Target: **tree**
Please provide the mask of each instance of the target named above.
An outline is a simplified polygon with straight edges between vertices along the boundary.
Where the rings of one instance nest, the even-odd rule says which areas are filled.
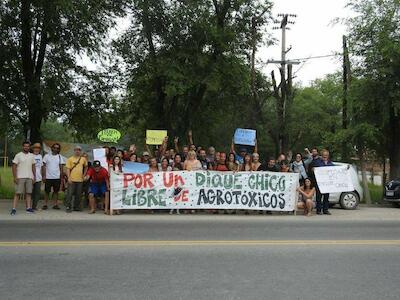
[[[254,125],[252,112],[255,108],[250,105],[252,98],[252,91],[256,89],[261,100],[266,89],[265,82],[258,71],[254,73],[251,68],[250,57],[253,45],[261,42],[262,36],[259,32],[251,38],[252,18],[257,15],[257,31],[267,21],[270,14],[270,3],[266,1],[219,0],[209,1],[173,1],[135,0],[132,7],[133,24],[114,44],[117,53],[121,55],[126,66],[127,89],[124,106],[129,116],[127,121],[144,129],[152,127],[168,129],[171,135],[184,136],[187,129],[193,129],[198,144],[217,143],[228,146],[235,126],[249,127]]]
[[[51,114],[57,115],[70,120],[77,114],[89,115],[83,112],[86,108],[105,103],[104,93],[109,90],[99,83],[107,81],[98,73],[90,72],[77,64],[77,55],[86,54],[90,56],[101,55],[109,29],[115,22],[115,16],[123,16],[126,4],[124,0],[55,0],[51,1],[39,0],[25,0],[19,1],[8,0],[0,2],[0,63],[1,67],[0,88],[0,101],[3,111],[6,111],[21,123],[25,133],[33,141],[41,141],[40,129],[43,120]],[[99,88],[94,92],[85,95],[89,86]],[[93,99],[98,100],[93,104]]]
[[[388,150],[388,154],[390,161],[390,178],[396,178],[400,177],[400,140],[398,136],[400,129],[400,16],[399,12],[400,4],[398,0],[360,0],[349,3],[349,5],[357,15],[348,19],[348,23],[350,34],[350,50],[354,55],[355,69],[354,73],[357,77],[366,79],[370,87],[370,92],[369,97],[365,98],[366,106],[373,111],[369,118],[370,121],[374,120],[377,124],[382,136],[385,136],[384,145]],[[354,107],[355,110],[359,108]]]

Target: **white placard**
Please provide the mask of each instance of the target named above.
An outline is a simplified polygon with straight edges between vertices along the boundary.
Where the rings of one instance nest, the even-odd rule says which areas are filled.
[[[354,191],[354,188],[350,172],[348,166],[330,166],[328,167],[318,167],[314,169],[314,171],[319,189],[322,194],[328,193],[332,193],[349,192]]]
[[[102,167],[106,168],[108,171],[108,165],[106,157],[106,149],[102,148],[96,148],[98,149],[93,149],[93,154],[94,160],[96,160],[100,161]]]

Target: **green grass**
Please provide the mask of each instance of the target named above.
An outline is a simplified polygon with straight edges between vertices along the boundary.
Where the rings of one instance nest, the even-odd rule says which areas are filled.
[[[13,198],[14,192],[14,185],[12,173],[12,169],[10,167],[8,168],[2,168],[4,167],[0,168],[0,199],[9,199]]]
[[[382,201],[383,195],[383,187],[380,185],[375,185],[370,183],[368,184],[371,197],[372,203],[379,203]]]
[[[12,199],[14,195],[15,189],[15,185],[13,180],[12,169],[11,167],[7,168],[0,167],[0,199]],[[60,201],[64,199],[64,193],[60,192],[59,197]],[[42,185],[41,198],[39,199],[44,199],[44,190],[43,192],[44,185]]]

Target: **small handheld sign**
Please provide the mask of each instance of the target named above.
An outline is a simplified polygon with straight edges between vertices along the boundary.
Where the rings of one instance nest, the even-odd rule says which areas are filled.
[[[121,134],[118,130],[110,128],[108,128],[100,131],[97,136],[98,139],[103,142],[109,142],[116,143],[121,138]]]

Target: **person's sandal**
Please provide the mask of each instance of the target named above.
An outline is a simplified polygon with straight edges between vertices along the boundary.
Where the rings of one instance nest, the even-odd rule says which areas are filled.
[[[54,205],[52,208],[56,210],[60,210],[60,207],[58,205]]]
[[[47,210],[48,208],[48,206],[47,205],[43,205],[42,208],[42,210]]]
[[[95,214],[96,211],[92,210],[91,211],[90,210],[88,214]]]

